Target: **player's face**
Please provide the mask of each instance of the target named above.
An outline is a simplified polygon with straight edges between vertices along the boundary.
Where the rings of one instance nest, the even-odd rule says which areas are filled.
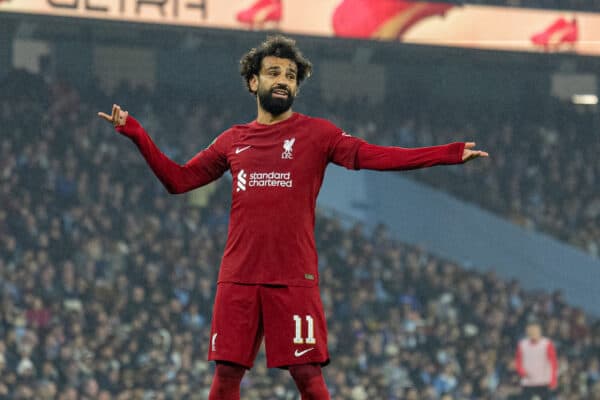
[[[255,76],[251,81],[251,88],[256,91],[260,105],[263,109],[273,115],[279,115],[290,109],[297,93],[297,64],[291,60],[272,56],[268,56],[263,59],[261,69],[258,76]]]
[[[536,340],[541,338],[541,327],[538,325],[534,324],[527,326],[527,336],[531,339]]]

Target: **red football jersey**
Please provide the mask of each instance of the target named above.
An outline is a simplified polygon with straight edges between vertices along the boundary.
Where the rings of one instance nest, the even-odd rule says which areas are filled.
[[[202,160],[221,174],[228,168],[233,176],[232,201],[228,238],[219,274],[219,282],[227,282],[311,286],[318,285],[317,255],[314,236],[316,201],[323,179],[327,163],[332,162],[351,169],[357,168],[356,155],[359,147],[364,141],[346,134],[339,128],[325,120],[294,113],[290,118],[277,124],[265,125],[255,122],[234,126],[219,136],[206,151],[216,161]]]
[[[128,115],[125,126],[120,126],[116,129],[133,140],[156,175],[171,193],[183,193],[213,181],[229,169],[233,177],[229,233],[219,275],[219,282],[258,284],[274,284],[311,287],[318,284],[317,256],[314,235],[316,199],[320,189],[327,164],[332,162],[350,169],[366,168],[382,170],[395,169],[407,169],[462,162],[464,143],[413,149],[370,145],[363,140],[349,135],[328,121],[294,113],[288,119],[270,126],[255,122],[234,126],[223,133],[206,149],[200,152],[184,165],[177,164],[163,154],[136,120]]]

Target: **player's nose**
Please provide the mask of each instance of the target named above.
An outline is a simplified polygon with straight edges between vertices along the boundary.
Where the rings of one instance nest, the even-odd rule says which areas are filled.
[[[289,78],[289,77],[284,74],[278,74],[280,75],[276,77],[275,81],[275,85],[280,85],[289,86],[294,80]]]

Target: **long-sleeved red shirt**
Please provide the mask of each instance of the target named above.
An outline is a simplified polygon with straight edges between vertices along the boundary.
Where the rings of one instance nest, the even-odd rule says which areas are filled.
[[[153,171],[170,193],[182,193],[212,182],[229,169],[233,177],[230,222],[227,242],[219,273],[219,282],[232,282],[252,284],[276,284],[298,286],[313,286],[318,284],[317,256],[314,233],[316,199],[322,183],[326,167],[331,162],[352,169],[402,170],[445,164],[461,163],[464,143],[413,149],[376,146],[349,135],[328,121],[294,113],[287,120],[271,125],[264,125],[257,122],[234,126],[219,135],[209,147],[201,151],[184,165],[178,165],[163,154],[136,120],[129,115],[125,125],[116,129],[133,140]]]

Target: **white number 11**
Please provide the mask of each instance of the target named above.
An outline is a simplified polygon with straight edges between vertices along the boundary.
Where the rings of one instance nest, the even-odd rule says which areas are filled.
[[[293,317],[295,324],[295,336],[293,340],[293,344],[304,344],[302,343],[311,344],[316,344],[316,340],[314,336],[314,320],[311,315],[306,315],[305,318],[307,323],[308,329],[306,340],[302,339],[302,319],[299,315],[294,315]]]

